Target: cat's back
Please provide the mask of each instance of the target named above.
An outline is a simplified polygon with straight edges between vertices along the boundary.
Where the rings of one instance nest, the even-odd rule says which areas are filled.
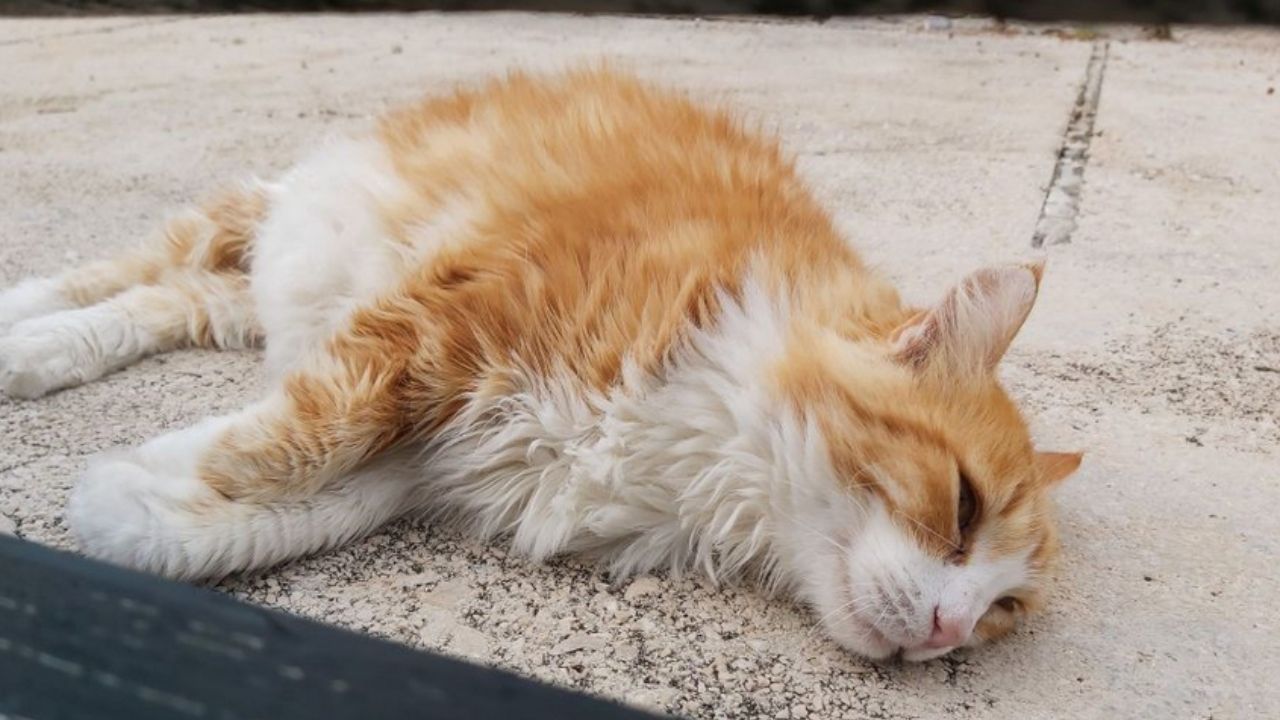
[[[409,179],[427,186],[446,181],[444,176],[478,170],[472,163],[486,166],[497,158],[503,162],[488,175],[518,181],[524,172],[540,186],[558,187],[553,171],[587,172],[593,170],[633,184],[650,173],[693,171],[712,158],[756,164],[756,170],[789,174],[790,168],[773,143],[747,131],[727,112],[698,104],[679,93],[655,87],[632,76],[598,68],[545,76],[513,74],[476,88],[458,90],[444,97],[433,97],[385,115],[379,124],[380,135],[398,166]],[[577,176],[574,187],[593,177]]]
[[[588,229],[596,238],[652,236],[663,227],[684,222],[712,223],[737,230],[738,237],[774,234],[799,220],[825,232],[830,229],[825,214],[815,205],[775,140],[748,128],[728,111],[699,104],[679,93],[661,89],[626,74],[603,68],[545,76],[512,75],[481,87],[427,100],[384,116],[378,134],[398,172],[415,193],[399,210],[408,225],[420,224],[443,206],[469,206],[475,218],[511,213],[553,224],[562,232],[575,223]]]
[[[786,284],[842,285],[864,270],[809,192],[774,138],[754,131],[730,114],[609,69],[594,69],[547,76],[513,75],[482,87],[427,100],[384,116],[376,134],[407,193],[383,199],[383,225],[409,246],[433,248],[420,263],[417,291],[449,294],[450,319],[437,319],[460,346],[513,349],[531,366],[563,365],[598,388],[612,383],[624,356],[652,367],[688,328],[712,320],[718,291],[734,292],[750,272],[763,272]]]

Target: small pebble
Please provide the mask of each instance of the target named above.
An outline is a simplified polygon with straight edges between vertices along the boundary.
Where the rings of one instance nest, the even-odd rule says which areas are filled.
[[[661,586],[658,580],[651,576],[641,576],[634,579],[624,592],[625,599],[629,601],[642,597],[654,594],[660,591]]]

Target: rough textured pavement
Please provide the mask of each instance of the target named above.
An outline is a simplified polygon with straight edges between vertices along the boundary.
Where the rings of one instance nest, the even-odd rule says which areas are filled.
[[[229,178],[280,171],[302,150],[393,102],[512,67],[547,69],[608,54],[642,73],[733,104],[780,133],[854,242],[920,302],[979,263],[1048,254],[1049,268],[1040,302],[1005,371],[1046,447],[1088,450],[1084,469],[1060,492],[1065,558],[1048,613],[1005,643],[916,667],[877,666],[846,656],[813,632],[811,616],[746,588],[713,588],[697,580],[644,577],[614,585],[571,560],[539,567],[461,538],[448,528],[405,522],[344,550],[221,585],[236,596],[398,640],[503,666],[555,682],[692,717],[1280,718],[1280,633],[1273,605],[1280,596],[1280,284],[1280,34],[1254,31],[1177,31],[1174,43],[1090,36],[917,19],[809,24],[564,17],[411,15],[343,17],[133,18],[0,22],[0,285],[114,251],[155,228],[166,213]],[[255,355],[188,352],[157,358],[93,384],[29,403],[0,398],[0,530],[61,547],[71,543],[61,517],[65,496],[87,454],[143,439],[252,400],[262,383]],[[1090,57],[1101,55],[1102,84],[1082,184],[1068,168],[1058,194],[1075,225],[1070,243],[1031,250],[1032,236]]]

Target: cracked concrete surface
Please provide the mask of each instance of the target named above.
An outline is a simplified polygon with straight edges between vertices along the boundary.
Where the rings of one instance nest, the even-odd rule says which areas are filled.
[[[1080,196],[1088,160],[1088,152],[1092,140],[1109,50],[1109,41],[1094,41],[1075,104],[1064,132],[1063,141],[1032,239],[1032,247],[1068,243],[1076,227]]]
[[[1179,31],[1175,43],[1113,38],[1069,244],[1046,246],[1049,268],[1040,304],[1007,362],[1006,375],[1045,446],[1088,451],[1085,467],[1060,493],[1065,558],[1048,612],[1007,642],[918,667],[877,666],[846,656],[811,631],[814,620],[784,601],[765,599],[750,588],[713,588],[698,580],[645,577],[614,585],[571,558],[539,567],[441,528],[406,521],[340,551],[220,585],[237,597],[681,715],[699,718],[1118,717],[1259,718],[1280,716],[1280,635],[1272,605],[1280,593],[1280,423],[1280,237],[1280,95],[1280,34],[1264,31]],[[730,102],[777,131],[863,254],[921,302],[979,263],[1027,257],[1092,46],[1031,29],[999,30],[980,22],[832,21],[825,24],[430,14],[383,16],[112,18],[0,22],[0,285],[112,252],[153,230],[167,213],[230,178],[280,171],[304,149],[389,104],[512,67],[548,68],[605,55],[706,98]],[[61,507],[86,454],[131,443],[251,401],[263,383],[254,353],[185,352],[154,359],[95,383],[30,403],[0,399],[0,530],[59,547],[70,546]]]

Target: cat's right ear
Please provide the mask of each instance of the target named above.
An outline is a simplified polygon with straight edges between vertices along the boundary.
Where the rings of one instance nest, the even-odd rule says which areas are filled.
[[[994,369],[1025,320],[1035,302],[1043,269],[1043,262],[1029,264],[1001,266],[982,269],[968,276],[932,308],[918,312],[894,331],[890,338],[892,354],[897,360],[914,368],[941,367],[952,374],[989,373]]]

